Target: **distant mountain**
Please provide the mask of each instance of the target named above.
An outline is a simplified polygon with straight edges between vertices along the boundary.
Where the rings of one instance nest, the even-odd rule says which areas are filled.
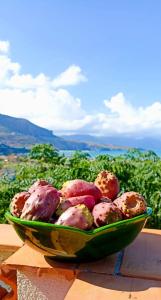
[[[132,137],[124,137],[123,135],[118,137],[99,136],[85,135],[71,135],[65,136],[65,135],[60,137],[67,139],[71,141],[84,142],[89,144],[93,144],[104,145],[110,147],[115,147],[119,148],[123,147],[136,148],[141,148],[147,150],[161,150],[161,138],[146,137],[142,138]]]
[[[0,114],[0,144],[2,144],[6,145],[10,147],[19,148],[29,148],[33,145],[39,143],[49,143],[53,145],[58,149],[65,150],[88,150],[90,149],[88,145],[88,144],[81,142],[72,142],[64,139],[55,135],[49,130],[36,125],[25,119],[12,117],[10,116]]]
[[[9,154],[14,153],[24,153],[35,144],[47,143],[51,144],[59,150],[106,150],[117,149],[138,148],[148,149],[152,150],[156,150],[161,149],[161,139],[151,138],[144,138],[140,139],[133,137],[126,137],[122,136],[116,137],[112,137],[85,135],[71,135],[57,136],[53,134],[51,130],[46,129],[36,125],[25,119],[12,117],[10,116],[0,114],[0,155],[7,153]]]
[[[25,148],[17,148],[8,146],[4,144],[0,144],[0,155],[4,155],[17,154],[25,154],[29,152],[29,150]]]

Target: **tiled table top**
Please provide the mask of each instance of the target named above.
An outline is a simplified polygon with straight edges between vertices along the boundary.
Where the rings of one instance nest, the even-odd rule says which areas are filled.
[[[65,300],[73,300],[71,299],[84,300],[130,300],[128,299],[135,300],[161,300],[161,281],[147,280],[135,278],[130,278],[118,276],[113,276],[102,274],[98,274],[81,272],[77,277],[73,284],[66,295]]]
[[[19,249],[19,248],[23,246],[23,243],[16,233],[14,229],[11,225],[5,224],[0,224],[0,251],[4,251],[2,250],[9,251],[15,251]]]
[[[85,263],[79,264],[59,263],[45,257],[37,251],[32,249],[26,245],[19,249],[2,264],[1,268],[6,268],[22,270],[26,272],[33,270],[37,270],[37,280],[39,280],[39,276],[44,272],[56,274],[60,273],[65,275],[68,279],[74,281],[69,285],[69,289],[66,293],[65,300],[75,299],[92,300],[102,300],[106,299],[111,300],[120,299],[135,299],[142,300],[146,299],[153,300],[161,300],[161,231],[144,229],[131,245],[125,249],[124,254],[121,252],[96,262]]]
[[[125,249],[123,262],[120,271],[122,275],[135,277],[152,279],[161,280],[161,230],[143,230],[133,243]]]

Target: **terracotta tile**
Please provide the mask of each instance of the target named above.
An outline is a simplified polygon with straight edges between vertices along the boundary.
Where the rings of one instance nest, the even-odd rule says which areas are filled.
[[[0,250],[0,264],[10,256],[13,254],[14,254],[15,251],[5,251],[3,250],[2,252],[0,248]]]
[[[157,229],[152,229],[144,228],[142,231],[142,232],[147,233],[155,234],[160,235],[161,235],[161,230]]]
[[[16,232],[12,226],[13,225],[4,224],[0,224],[0,250],[9,251],[15,251],[21,247],[22,247],[23,243],[21,239],[18,236]]]
[[[159,230],[152,230],[144,229],[131,245],[126,248],[125,250],[123,262],[121,268],[121,274],[128,276],[144,278],[158,279],[161,280],[161,231]]]
[[[107,256],[106,258],[93,262],[85,263],[81,263],[78,268],[80,271],[91,272],[107,274],[113,274],[114,272],[115,266],[117,259],[118,254],[113,254],[115,255]]]
[[[153,300],[151,299],[160,300],[161,298],[161,281],[146,280],[142,279],[130,278],[118,276],[111,276],[103,274],[98,274],[82,272],[78,276],[69,290],[64,300],[75,300],[73,299],[82,300],[99,300],[97,299],[104,300],[117,300],[115,299],[124,300],[134,299],[137,300]]]
[[[38,268],[40,273],[43,269],[51,270],[55,270],[59,271],[63,270],[75,272],[76,266],[76,264],[72,263],[65,263],[57,262],[51,259],[44,256],[44,255],[28,246],[29,245],[24,245],[24,246],[15,252],[15,253],[2,263],[2,268],[5,268],[5,266],[12,268],[24,269],[29,268]]]

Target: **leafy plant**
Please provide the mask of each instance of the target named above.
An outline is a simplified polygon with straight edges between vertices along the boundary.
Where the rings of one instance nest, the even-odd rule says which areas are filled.
[[[24,157],[18,159],[18,162],[0,162],[0,170],[1,174],[0,181],[0,222],[5,222],[4,214],[7,209],[14,194],[20,191],[27,190],[30,185],[39,178],[40,179],[46,179],[58,189],[61,189],[62,185],[65,181],[78,178],[86,180],[90,182],[94,181],[98,173],[102,170],[108,170],[116,174],[120,182],[120,193],[127,191],[136,191],[143,195],[147,201],[148,205],[152,207],[153,211],[152,216],[147,225],[148,227],[155,228],[161,228],[161,159],[153,152],[144,152],[133,150],[124,155],[116,157],[113,157],[109,155],[100,155],[93,159],[84,153],[80,152],[76,152],[70,158],[60,155],[58,151],[51,145],[35,145],[31,150],[28,156]]]

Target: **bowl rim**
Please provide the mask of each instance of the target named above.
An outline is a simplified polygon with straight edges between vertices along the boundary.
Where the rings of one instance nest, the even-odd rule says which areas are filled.
[[[88,235],[92,235],[103,231],[109,229],[111,229],[115,227],[121,227],[125,225],[126,224],[135,223],[141,221],[142,219],[146,219],[149,218],[152,213],[152,209],[151,207],[147,207],[147,209],[145,213],[132,218],[123,220],[113,223],[103,226],[94,229],[88,230],[88,231],[73,227],[69,226],[59,225],[45,222],[41,221],[34,221],[21,219],[14,216],[8,211],[5,214],[6,219],[14,223],[25,226],[30,227],[34,227],[54,229],[54,228],[59,229],[66,229],[77,232],[83,233]]]

